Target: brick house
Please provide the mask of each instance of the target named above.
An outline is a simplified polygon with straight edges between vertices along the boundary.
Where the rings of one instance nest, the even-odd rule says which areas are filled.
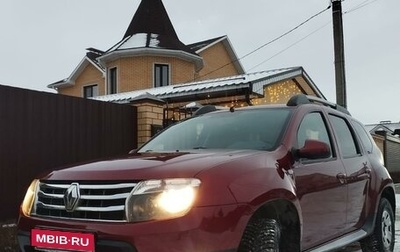
[[[366,125],[366,128],[370,133],[373,137],[376,143],[382,152],[385,165],[390,173],[395,182],[400,182],[400,122],[382,121],[377,124],[370,124]]]
[[[222,106],[243,106],[286,102],[292,94],[302,93],[325,98],[302,67],[296,67],[272,70],[246,74],[227,36],[222,36],[190,44],[183,44],[178,37],[161,0],[142,0],[127,29],[121,40],[106,51],[88,47],[86,54],[69,77],[47,86],[56,90],[60,94],[82,97],[110,102],[127,103],[138,107],[138,145],[149,139],[156,129],[173,121],[182,119],[190,115],[192,111],[202,105],[209,104],[214,104]]]

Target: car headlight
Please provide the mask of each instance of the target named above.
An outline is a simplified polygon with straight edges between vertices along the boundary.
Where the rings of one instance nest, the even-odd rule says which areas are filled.
[[[32,181],[26,193],[22,203],[21,206],[22,213],[26,216],[30,216],[33,207],[34,201],[35,203],[36,191],[38,187],[39,181],[39,180],[36,179]]]
[[[185,215],[191,208],[195,200],[198,188],[200,184],[200,180],[196,179],[188,179],[179,178],[175,179],[150,180],[139,182],[138,184],[132,192],[126,203],[126,208],[127,220],[132,222],[154,220],[166,219],[179,217]]]

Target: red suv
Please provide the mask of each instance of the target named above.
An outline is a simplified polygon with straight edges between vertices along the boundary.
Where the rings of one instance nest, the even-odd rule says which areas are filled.
[[[360,240],[362,251],[394,251],[395,193],[393,181],[383,165],[382,155],[361,123],[352,118],[345,109],[320,99],[297,94],[285,105],[254,106],[243,108],[219,109],[207,106],[202,108],[191,118],[169,127],[138,149],[125,157],[73,166],[69,168],[55,171],[46,176],[33,181],[21,206],[18,228],[18,239],[21,251],[139,251],[194,251],[331,251]]]

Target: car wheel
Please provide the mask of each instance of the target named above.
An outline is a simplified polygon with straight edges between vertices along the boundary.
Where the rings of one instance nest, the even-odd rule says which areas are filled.
[[[254,220],[250,222],[246,228],[241,241],[238,251],[241,252],[278,252],[279,250],[280,237],[281,233],[280,229],[279,224],[275,219],[264,219],[260,218]]]
[[[384,198],[382,198],[379,205],[378,213],[376,217],[376,220],[374,232],[368,237],[361,241],[361,247],[363,252],[392,252],[394,248],[395,236],[395,231],[394,227],[395,223],[394,215],[392,207],[388,200]]]

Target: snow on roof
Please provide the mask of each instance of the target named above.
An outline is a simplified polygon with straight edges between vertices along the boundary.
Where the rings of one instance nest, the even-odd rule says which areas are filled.
[[[188,46],[188,47],[197,52],[202,49],[209,46],[210,45],[226,37],[227,36],[220,36],[220,37],[209,39],[186,45]]]
[[[247,88],[254,93],[258,93],[259,95],[263,95],[263,88],[260,89],[260,85],[264,86],[273,83],[298,76],[303,73],[303,69],[300,67],[291,67],[293,68],[288,68],[265,71],[246,74],[209,80],[180,84],[134,91],[108,95],[95,97],[92,99],[103,101],[121,103],[128,103],[130,102],[139,96],[147,93],[161,99],[175,98],[177,97],[191,95],[196,95],[213,92],[233,90],[243,88]],[[310,85],[314,85],[312,82]]]
[[[397,129],[400,129],[400,122],[394,123],[393,123],[389,121],[383,121],[377,124],[371,124],[365,125],[365,127],[370,133],[374,133],[377,131],[385,131],[391,134]]]
[[[130,36],[126,37],[118,43],[108,50],[108,52],[119,50],[138,48],[150,47],[153,48],[158,48],[159,46],[160,40],[159,42],[158,37],[159,35],[155,34],[151,34],[142,33],[138,34],[134,34]]]

